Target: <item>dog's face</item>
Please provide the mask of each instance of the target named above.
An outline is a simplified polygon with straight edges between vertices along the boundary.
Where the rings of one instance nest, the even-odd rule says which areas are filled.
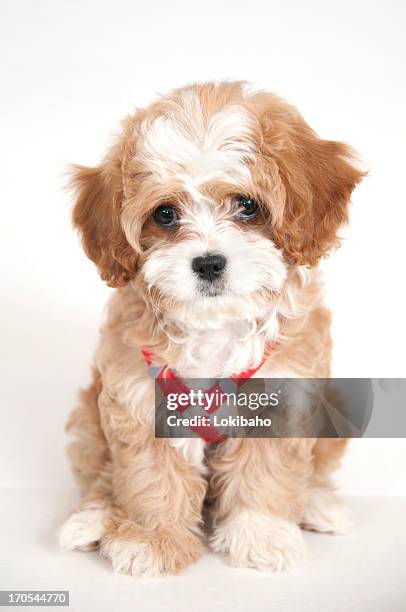
[[[346,221],[350,194],[363,175],[351,163],[351,150],[343,144],[319,139],[294,109],[272,94],[248,94],[240,84],[207,84],[178,90],[126,120],[120,139],[99,168],[77,168],[73,179],[80,194],[74,212],[74,222],[81,232],[85,250],[98,266],[103,278],[112,286],[122,286],[137,276],[161,307],[171,308],[176,302],[210,304],[238,300],[243,309],[244,300],[262,299],[282,291],[290,266],[313,265],[337,243],[337,230]]]

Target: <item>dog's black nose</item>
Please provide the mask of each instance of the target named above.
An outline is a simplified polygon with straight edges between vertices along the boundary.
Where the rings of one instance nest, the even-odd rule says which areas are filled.
[[[197,257],[192,260],[192,269],[200,278],[205,280],[212,281],[220,277],[226,265],[226,258],[221,255],[208,255],[201,257]]]

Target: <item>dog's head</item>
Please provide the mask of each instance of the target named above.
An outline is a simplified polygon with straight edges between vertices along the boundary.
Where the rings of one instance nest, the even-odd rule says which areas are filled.
[[[290,267],[300,265],[313,266],[338,243],[337,230],[346,222],[351,193],[364,174],[352,164],[353,153],[346,144],[319,139],[296,110],[274,95],[263,93],[250,93],[239,83],[208,84],[189,86],[174,92],[125,120],[121,137],[98,168],[75,167],[73,181],[79,195],[73,213],[74,223],[81,234],[85,251],[98,267],[102,278],[111,286],[119,287],[138,277],[145,288],[163,304],[199,302],[213,304],[213,300],[235,300],[269,295],[281,292]]]

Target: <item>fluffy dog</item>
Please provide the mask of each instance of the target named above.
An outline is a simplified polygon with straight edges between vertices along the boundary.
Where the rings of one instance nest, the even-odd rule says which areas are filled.
[[[339,242],[337,232],[347,220],[350,195],[363,176],[348,145],[319,138],[294,108],[273,94],[251,91],[242,83],[208,83],[180,88],[124,120],[120,136],[98,168],[74,167],[72,181],[78,197],[72,215],[86,253],[109,286],[118,288],[110,301],[95,360],[93,382],[70,417],[67,428],[76,437],[68,452],[84,498],[58,533],[63,548],[88,550],[98,547],[116,570],[136,575],[158,575],[178,572],[199,558],[203,550],[203,502],[209,497],[212,522],[210,547],[226,555],[232,564],[263,569],[283,569],[302,557],[305,549],[300,526],[323,532],[341,532],[346,528],[347,517],[328,480],[344,449],[345,440],[311,439],[231,439],[219,444],[207,444],[200,438],[171,440],[154,438],[154,388],[141,350],[146,347],[154,356],[154,363],[168,366],[182,377],[228,377],[259,365],[271,343],[273,348],[257,375],[263,377],[329,377],[331,348],[330,315],[323,306],[317,264]]]

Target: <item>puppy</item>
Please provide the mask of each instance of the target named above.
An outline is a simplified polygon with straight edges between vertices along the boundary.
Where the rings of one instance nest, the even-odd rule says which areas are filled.
[[[340,243],[336,232],[347,220],[350,195],[364,174],[355,166],[353,152],[343,143],[319,139],[294,107],[274,95],[251,91],[242,83],[205,83],[179,89],[124,119],[121,134],[98,168],[75,166],[72,180],[77,196],[72,219],[80,234],[85,251],[109,286],[117,288],[111,299],[95,359],[92,385],[81,394],[79,406],[72,412],[66,429],[76,437],[69,447],[70,460],[83,492],[82,502],[58,532],[62,548],[90,550],[98,547],[117,571],[148,576],[176,573],[197,560],[204,550],[202,511],[205,499],[210,498],[212,519],[211,548],[225,555],[233,565],[269,570],[288,568],[303,556],[305,548],[300,527],[326,532],[343,532],[347,524],[346,513],[333,492],[329,477],[344,450],[345,439],[230,439],[218,444],[207,444],[200,438],[168,440],[154,438],[154,387],[144,355],[147,349],[155,365],[167,366],[181,377],[228,377],[262,365],[255,375],[263,377],[329,377],[331,352],[330,315],[322,304],[322,289],[316,264]]]

